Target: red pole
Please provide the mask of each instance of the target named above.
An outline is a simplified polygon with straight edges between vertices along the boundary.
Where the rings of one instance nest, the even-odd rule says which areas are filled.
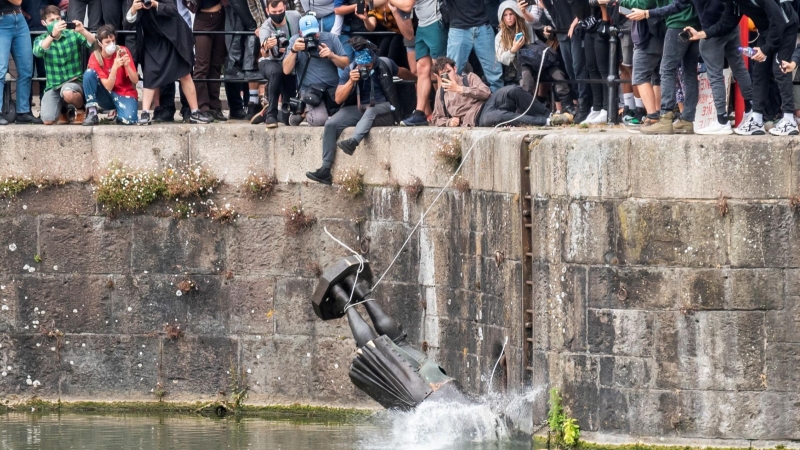
[[[744,99],[739,88],[739,85],[737,81],[735,89],[734,101],[735,113],[735,125],[737,126],[741,123],[745,110],[745,106]],[[749,47],[749,17],[743,16],[739,25],[741,47]],[[749,65],[748,58],[743,55],[745,66],[747,69]]]

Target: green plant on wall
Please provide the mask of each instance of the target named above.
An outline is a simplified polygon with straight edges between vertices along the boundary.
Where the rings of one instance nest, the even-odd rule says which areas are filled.
[[[564,410],[560,393],[555,387],[550,392],[548,419],[547,420],[550,431],[556,440],[556,444],[561,447],[572,448],[576,447],[580,439],[580,428],[576,419],[569,417]]]

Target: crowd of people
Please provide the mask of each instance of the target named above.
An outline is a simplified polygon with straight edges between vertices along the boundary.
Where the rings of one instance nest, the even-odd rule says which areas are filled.
[[[796,0],[506,0],[498,4],[488,0],[301,0],[300,8],[281,0],[0,0],[0,96],[11,55],[17,68],[16,97],[0,118],[0,122],[98,125],[101,112],[119,125],[174,121],[177,81],[183,121],[200,124],[239,118],[274,129],[278,124],[323,126],[323,166],[307,176],[327,184],[337,147],[351,155],[373,126],[452,126],[606,124],[611,108],[621,111],[623,123],[633,131],[646,134],[683,134],[798,135],[792,80],[800,58],[797,48],[798,20]],[[694,130],[698,99],[698,73],[706,72],[718,120]],[[729,118],[729,94],[723,71],[727,63],[745,101],[746,116],[735,130]],[[417,99],[404,117],[397,81],[413,83]],[[581,80],[605,80],[618,70],[622,79],[619,98],[610,98],[606,85]],[[39,86],[40,118],[31,113],[31,82],[34,72],[47,80]],[[739,24],[743,15],[749,18],[752,45],[742,48]],[[609,61],[611,35],[618,35],[618,61]],[[223,82],[230,111],[225,116],[220,95]],[[353,137],[339,141],[343,129],[355,126]],[[135,30],[133,34],[117,34],[118,29]]]

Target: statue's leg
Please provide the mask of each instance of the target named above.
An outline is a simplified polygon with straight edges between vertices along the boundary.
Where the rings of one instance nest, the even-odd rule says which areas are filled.
[[[398,344],[405,340],[406,334],[401,325],[394,319],[383,311],[380,305],[375,300],[364,302],[364,304],[375,329],[379,335],[386,335],[393,341]],[[361,279],[356,285],[355,296],[361,299],[365,299],[370,293],[368,284]],[[345,278],[344,284],[347,290],[352,290],[353,282],[355,278],[352,276]]]
[[[354,307],[349,307],[346,312],[350,328],[358,348],[363,347],[368,342],[379,336],[366,322],[358,313]],[[342,304],[346,303],[351,292],[342,287],[343,283],[332,287],[332,292],[338,304]]]

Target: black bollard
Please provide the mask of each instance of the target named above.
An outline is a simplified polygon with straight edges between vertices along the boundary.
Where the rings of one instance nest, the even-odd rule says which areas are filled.
[[[608,123],[614,124],[618,124],[618,85],[617,83],[618,75],[617,52],[618,30],[615,26],[609,26],[609,32],[610,36],[609,43],[609,74],[607,77],[607,83],[609,100]]]

